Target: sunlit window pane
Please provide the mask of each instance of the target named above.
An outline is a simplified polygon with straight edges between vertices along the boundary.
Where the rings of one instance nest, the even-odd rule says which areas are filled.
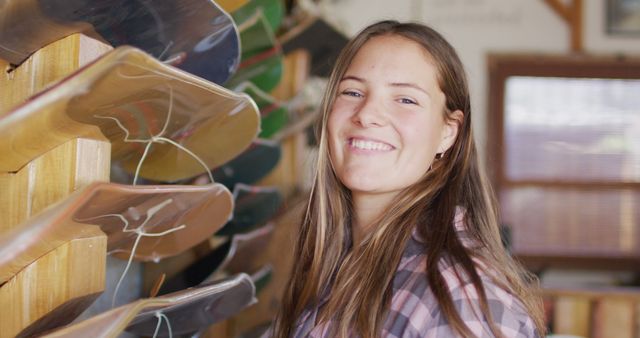
[[[640,256],[640,192],[626,189],[596,190],[590,191],[562,188],[519,187],[501,190],[502,216],[503,222],[511,227],[513,251],[519,254],[534,255],[609,256]]]
[[[505,91],[505,176],[511,181],[528,180],[622,182],[640,182],[640,80],[604,79],[590,79],[514,76],[507,79]]]

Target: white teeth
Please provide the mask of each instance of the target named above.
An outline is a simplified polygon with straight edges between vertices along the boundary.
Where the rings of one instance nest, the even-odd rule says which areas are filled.
[[[385,151],[393,149],[390,145],[383,143],[371,141],[359,140],[355,139],[351,139],[350,141],[350,145],[355,148],[365,150],[378,150]]]

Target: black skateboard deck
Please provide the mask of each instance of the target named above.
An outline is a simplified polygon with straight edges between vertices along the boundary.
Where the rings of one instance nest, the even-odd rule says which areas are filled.
[[[19,64],[35,51],[50,43],[72,34],[81,32],[102,39],[115,47],[129,45],[142,49],[161,61],[167,61],[185,71],[221,85],[237,70],[240,57],[239,34],[232,18],[211,0],[178,0],[174,1],[152,0],[140,1],[118,0],[7,0],[0,7],[0,57],[14,64]]]
[[[265,140],[257,139],[247,150],[234,159],[217,168],[212,171],[213,177],[215,182],[220,183],[231,189],[238,183],[253,184],[265,176],[275,168],[279,161],[281,156],[281,145],[275,142]]]
[[[278,212],[283,202],[282,195],[278,189],[273,187],[265,187],[251,186],[243,184],[237,184],[234,188],[233,193],[235,200],[235,205],[233,217],[216,235],[221,236],[229,236],[242,233],[246,233],[272,219]]]

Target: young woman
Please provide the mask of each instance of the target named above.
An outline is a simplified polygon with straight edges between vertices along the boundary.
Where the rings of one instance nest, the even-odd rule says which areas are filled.
[[[503,248],[499,237],[497,215],[492,195],[480,168],[472,133],[470,98],[462,64],[453,48],[434,30],[419,24],[384,21],[368,26],[345,47],[331,75],[322,106],[322,118],[319,130],[319,154],[312,192],[295,251],[296,259],[282,306],[270,335],[277,337],[533,337],[544,334],[541,305],[530,285],[528,275],[513,262]]]

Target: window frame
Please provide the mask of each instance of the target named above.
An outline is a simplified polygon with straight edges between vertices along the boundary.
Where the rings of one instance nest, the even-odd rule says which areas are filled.
[[[486,159],[489,178],[500,202],[500,194],[503,189],[526,187],[535,187],[586,190],[591,191],[598,189],[630,189],[636,191],[640,191],[640,182],[623,182],[570,180],[512,180],[506,177],[504,114],[506,80],[513,76],[584,78],[627,79],[640,79],[640,57],[630,57],[622,55],[586,55],[582,54],[566,55],[509,54],[489,54],[487,58],[489,90],[488,95]],[[637,263],[640,257],[616,256],[577,256],[552,254],[546,255],[519,255],[514,251],[515,256],[527,266],[534,269],[551,266],[590,268],[623,269],[640,269]]]

